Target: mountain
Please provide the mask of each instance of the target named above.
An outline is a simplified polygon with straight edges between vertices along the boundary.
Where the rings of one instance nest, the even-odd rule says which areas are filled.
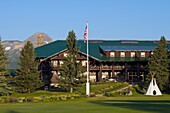
[[[52,40],[47,34],[38,32],[36,33],[32,35],[28,38],[22,42],[23,41],[15,40],[10,40],[2,41],[2,44],[6,52],[8,59],[8,67],[6,68],[11,69],[16,69],[18,65],[17,64],[19,60],[20,52],[26,43],[27,41],[31,41],[33,43],[34,47],[37,47],[37,38],[40,33],[43,39],[43,43],[46,44],[52,41]]]
[[[12,40],[14,41],[3,41],[2,44],[6,52],[8,59],[8,67],[6,68],[11,69],[15,69],[17,67],[17,63],[19,59],[19,55],[20,51],[23,46],[22,42],[17,40]]]
[[[33,43],[34,47],[37,47],[37,38],[39,34],[40,36],[40,33],[43,39],[43,43],[46,44],[52,41],[52,40],[47,34],[38,32],[34,34],[24,41],[24,45],[27,41],[31,41]]]

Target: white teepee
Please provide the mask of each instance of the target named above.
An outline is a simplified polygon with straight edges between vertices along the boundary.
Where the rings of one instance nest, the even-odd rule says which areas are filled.
[[[149,86],[145,95],[150,95],[154,96],[158,95],[162,95],[162,94],[156,83],[156,78],[152,78],[152,79]]]

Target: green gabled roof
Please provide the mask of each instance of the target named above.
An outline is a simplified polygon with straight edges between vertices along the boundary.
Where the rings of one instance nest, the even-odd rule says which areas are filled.
[[[158,43],[159,42],[151,41],[135,41],[127,40],[129,41],[115,40],[90,40],[89,43],[89,56],[90,56],[101,61],[134,61],[138,59],[132,58],[114,58],[106,57],[104,53],[103,55],[103,51],[108,50],[106,51],[118,50],[122,51],[127,50],[136,50],[151,51],[157,47]],[[47,58],[66,49],[66,41],[64,40],[59,40],[52,42],[48,44],[35,48],[35,52],[38,58]],[[78,44],[77,42],[78,47],[80,47],[80,52],[87,54],[86,53],[86,42],[85,44],[83,40],[78,40]],[[170,44],[168,44],[168,49],[170,49]]]
[[[55,54],[65,49],[66,49],[66,42],[65,41],[61,41],[57,40],[59,41],[55,41],[45,45],[35,48],[35,52],[37,57],[42,58],[46,58]]]

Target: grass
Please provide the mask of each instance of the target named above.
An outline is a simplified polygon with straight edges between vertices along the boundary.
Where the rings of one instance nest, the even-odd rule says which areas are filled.
[[[103,94],[104,92],[113,90],[117,90],[129,85],[128,83],[124,82],[101,82],[103,83],[100,82],[98,83],[91,83],[90,85],[90,89],[91,93],[99,94]],[[83,86],[79,87],[79,91],[85,94],[85,85],[81,85]]]
[[[92,84],[91,86],[91,90],[94,92],[98,92],[99,91],[100,92],[108,90],[117,90],[122,88],[129,85],[127,84],[129,83],[123,82],[103,82],[105,83],[100,83]]]
[[[170,95],[166,95],[154,97],[146,96],[142,95],[134,96],[114,97],[99,97],[82,99],[70,100],[53,102],[49,102],[43,103],[44,102],[38,103],[15,103],[1,104],[0,107],[0,113],[166,113],[170,111]]]

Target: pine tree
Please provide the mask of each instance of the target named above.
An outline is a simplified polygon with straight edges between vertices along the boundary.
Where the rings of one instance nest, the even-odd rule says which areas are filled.
[[[1,40],[0,43],[0,95],[8,95],[10,93],[11,89],[11,88],[8,83],[9,83],[9,79],[8,81],[7,77],[4,76],[9,74],[7,70],[6,71],[7,63],[7,57],[5,53],[5,51],[2,45]]]
[[[28,41],[20,53],[20,62],[18,63],[19,67],[16,72],[17,75],[15,79],[16,81],[17,90],[19,90],[21,92],[33,92],[37,89],[41,87],[43,84],[42,85],[42,80],[40,78],[40,72],[38,70],[38,66],[39,64],[36,60],[35,62],[35,57],[36,57],[34,52],[34,48],[32,43]]]
[[[168,81],[169,73],[168,68],[169,64],[168,55],[167,42],[165,38],[165,37],[162,36],[159,43],[158,47],[154,50],[153,55],[150,56],[152,57],[150,57],[148,62],[149,74],[147,78],[147,80],[151,80],[152,76],[156,78],[157,79],[157,83],[160,89],[163,91],[165,90],[167,86],[166,86],[169,80]]]
[[[77,55],[79,50],[80,50],[77,46],[77,42],[75,34],[72,30],[71,32],[68,33],[68,36],[66,40],[67,46],[68,51],[66,59],[64,60],[62,65],[61,66],[59,70],[60,70],[60,76],[59,74],[60,78],[59,77],[60,81],[59,80],[60,85],[72,93],[74,89],[76,89],[78,85],[79,84],[84,82],[83,79],[82,72],[83,74],[83,68],[81,64],[81,62],[77,62],[77,60],[76,55]]]

